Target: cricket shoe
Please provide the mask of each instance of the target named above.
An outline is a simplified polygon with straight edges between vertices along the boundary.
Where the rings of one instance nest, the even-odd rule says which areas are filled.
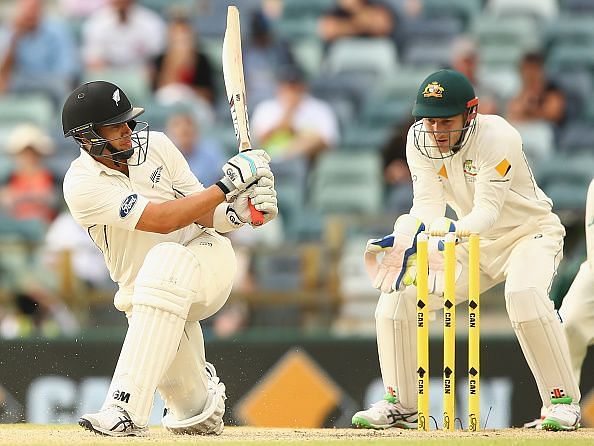
[[[148,432],[147,426],[141,427],[136,425],[125,410],[116,405],[112,405],[96,413],[82,415],[79,420],[79,425],[88,430],[102,435],[118,437],[125,436],[145,436]]]
[[[417,429],[417,411],[406,410],[400,403],[397,398],[389,393],[382,400],[373,404],[369,409],[357,412],[352,418],[352,425],[357,428],[378,429],[394,428],[411,429]]]
[[[577,430],[580,426],[581,413],[579,404],[574,404],[571,397],[565,397],[561,398],[551,398],[551,405],[548,409],[548,413],[542,424],[542,429],[550,431],[570,431]]]

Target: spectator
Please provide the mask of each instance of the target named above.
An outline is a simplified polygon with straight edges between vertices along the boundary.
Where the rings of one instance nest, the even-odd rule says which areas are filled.
[[[209,103],[213,103],[216,97],[213,70],[208,59],[199,49],[198,40],[189,20],[180,14],[175,14],[170,20],[168,26],[168,36],[167,45],[163,52],[154,59],[153,66],[153,83],[155,91],[167,89],[170,94],[174,89],[178,91],[180,97],[196,95]]]
[[[199,125],[191,112],[180,112],[173,115],[168,119],[166,131],[186,159],[192,172],[201,182],[206,187],[213,185],[220,179],[220,170],[225,163],[227,158],[222,147],[217,141],[202,136]]]
[[[12,339],[36,336],[55,337],[61,334],[72,336],[78,333],[80,328],[78,321],[64,303],[46,289],[35,284],[29,286],[28,292],[18,292],[14,297],[11,308],[0,318],[0,338]]]
[[[386,186],[387,208],[396,215],[406,213],[412,205],[412,181],[410,171],[406,159],[406,141],[408,130],[415,120],[411,118],[398,123],[394,126],[392,134],[387,142],[381,150],[384,169],[384,178]]]
[[[521,87],[519,93],[507,103],[507,118],[516,123],[522,123],[534,121],[545,121],[557,127],[564,123],[566,112],[566,100],[565,95],[559,86],[547,78],[544,67],[544,56],[537,52],[528,52],[523,57],[520,64]]]
[[[57,218],[52,222],[48,228],[43,249],[44,253],[44,263],[59,275],[61,257],[65,251],[70,251],[71,267],[74,275],[87,289],[106,289],[115,288],[115,284],[111,280],[101,252],[84,229],[78,225],[69,212],[65,211],[59,214]]]
[[[336,40],[346,37],[390,37],[394,34],[395,22],[394,14],[391,9],[383,3],[372,0],[338,0],[337,6],[322,15],[319,21],[318,32],[321,38],[326,44],[330,44]]]
[[[275,71],[277,67],[296,63],[287,42],[276,37],[271,27],[270,19],[259,10],[252,15],[251,34],[243,58],[247,93],[251,103],[256,104],[264,100],[274,97],[276,85],[276,75]]]
[[[43,0],[20,0],[16,5],[12,22],[8,29],[7,35],[3,36],[0,52],[0,92],[31,93],[39,92],[48,95],[56,104],[60,103],[70,89],[78,74],[79,66],[75,42],[66,25],[57,21],[44,17]]]
[[[479,53],[476,43],[472,38],[463,35],[456,38],[452,45],[451,64],[451,68],[460,72],[465,75],[474,86],[476,94],[480,99],[479,108],[479,112],[483,114],[498,114],[499,109],[496,94],[487,87],[481,83],[478,73],[479,59]]]
[[[56,205],[56,181],[52,173],[44,164],[43,157],[54,152],[53,143],[49,136],[36,126],[25,124],[16,128],[10,136],[6,148],[7,152],[14,156],[15,168],[0,191],[0,202],[8,215],[14,220],[37,220],[47,224],[55,217]]]
[[[311,162],[317,154],[335,145],[338,141],[338,124],[336,115],[330,106],[326,102],[309,95],[304,73],[295,65],[281,67],[277,75],[278,84],[276,97],[258,104],[254,110],[253,119],[253,131],[260,144],[268,151],[274,162],[293,158],[304,158]]]
[[[135,4],[135,0],[110,0],[109,4],[102,8],[89,18],[83,25],[82,50],[85,65],[88,70],[111,68],[143,67],[164,48],[166,26],[163,20],[159,15],[147,8]]]

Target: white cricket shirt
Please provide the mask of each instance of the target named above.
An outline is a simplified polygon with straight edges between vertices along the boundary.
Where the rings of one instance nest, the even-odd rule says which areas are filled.
[[[184,157],[167,136],[160,132],[150,132],[148,151],[146,161],[140,165],[129,167],[129,177],[96,161],[82,149],[79,157],[73,161],[65,176],[63,187],[65,200],[75,220],[86,229],[92,239],[102,252],[111,277],[124,291],[131,292],[137,274],[148,251],[158,243],[171,242],[186,244],[204,231],[201,226],[193,224],[167,234],[163,234],[134,230],[142,213],[149,202],[159,203],[189,195],[205,189],[190,170]]]
[[[521,136],[504,118],[494,115],[479,115],[476,119],[476,127],[461,150],[452,156],[441,159],[431,159],[421,153],[414,145],[413,128],[409,129],[406,148],[407,158],[413,181],[413,206],[410,213],[429,225],[435,218],[444,216],[446,203],[456,212],[458,219],[457,228],[479,233],[484,239],[497,239],[504,236],[514,229],[526,223],[533,223],[543,228],[547,226],[560,227],[561,223],[552,210],[552,202],[537,185],[523,152]]]

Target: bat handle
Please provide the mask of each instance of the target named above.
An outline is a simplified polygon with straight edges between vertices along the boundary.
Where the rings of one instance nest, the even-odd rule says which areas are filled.
[[[264,217],[262,212],[256,209],[250,199],[249,203],[249,207],[251,215],[252,225],[255,226],[261,226],[264,222]]]

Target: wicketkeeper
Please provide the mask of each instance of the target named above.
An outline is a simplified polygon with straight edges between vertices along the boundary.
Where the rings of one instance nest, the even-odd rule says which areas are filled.
[[[580,420],[580,391],[573,374],[566,338],[548,293],[562,255],[564,228],[552,210],[552,202],[538,187],[523,153],[521,136],[506,120],[498,116],[477,114],[478,101],[471,84],[461,73],[451,70],[440,70],[427,77],[419,88],[413,110],[416,121],[410,128],[407,139],[407,161],[412,174],[414,195],[410,214],[399,217],[390,236],[368,242],[366,256],[373,285],[382,291],[375,314],[380,368],[386,392],[385,399],[353,415],[353,425],[368,428],[417,428],[416,338],[415,235],[425,230],[438,237],[453,231],[462,236],[477,232],[481,236],[480,281],[481,292],[505,281],[505,303],[511,323],[536,382],[543,404],[549,409],[542,428],[561,431],[578,429]],[[437,310],[442,306],[443,284],[443,259],[436,243],[430,251],[430,309]],[[464,242],[455,246],[459,263],[456,278],[456,304],[466,300],[468,281],[468,250]],[[445,219],[446,203],[455,211],[458,221]],[[381,251],[384,257],[378,262],[373,259]]]

